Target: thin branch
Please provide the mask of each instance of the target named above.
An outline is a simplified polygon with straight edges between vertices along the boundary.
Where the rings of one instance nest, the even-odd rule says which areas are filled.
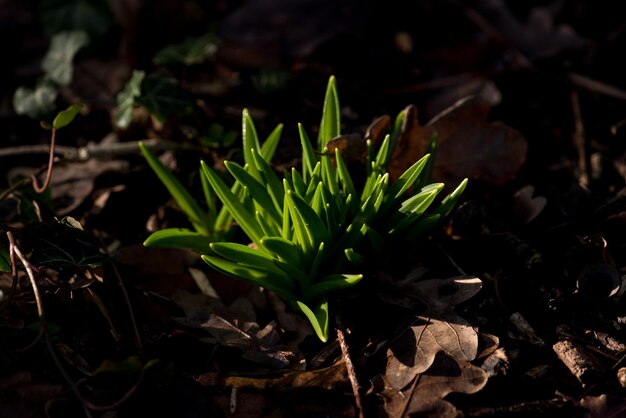
[[[35,346],[46,333],[47,327],[46,321],[44,319],[44,315],[43,306],[37,284],[33,272],[34,268],[21,252],[15,241],[13,234],[9,231],[7,235],[9,242],[9,250],[12,267],[12,273],[14,276],[14,283],[17,283],[17,273],[15,256],[17,256],[25,267],[27,274],[31,282],[35,298],[38,311],[38,315],[40,320],[38,333],[34,340],[22,348],[15,350],[17,352],[23,352]]]
[[[122,277],[113,260],[112,265],[115,274],[117,278],[123,295],[129,311],[129,315],[135,336],[136,343],[138,350],[142,351],[142,343],[141,338],[136,321],[128,292],[124,283]]]
[[[15,256],[15,252],[11,250],[11,243],[9,243],[9,254],[11,266],[11,272],[12,282],[10,291],[6,301],[4,301],[0,307],[0,312],[2,312],[6,307],[10,306],[11,302],[12,302],[16,292],[18,280],[16,263]],[[5,231],[0,231],[1,232]]]
[[[351,359],[349,354],[349,350],[345,340],[343,333],[338,327],[336,331],[337,333],[338,341],[340,345],[342,352],[342,356],[344,360],[348,374],[359,415],[359,418],[364,418],[363,408],[359,392],[359,385]]]
[[[572,111],[574,119],[574,133],[572,134],[572,138],[577,154],[577,168],[576,173],[580,186],[587,189],[589,184],[589,176],[587,166],[587,157],[585,139],[585,132],[581,108],[578,94],[574,89],[571,93],[571,97]]]
[[[99,144],[91,144],[81,147],[55,146],[53,153],[64,160],[72,162],[82,162],[92,159],[102,159],[135,154],[139,151],[138,145],[140,141],[150,149],[154,151],[179,150],[184,150],[197,151],[203,149],[200,146],[164,140],[155,138],[138,141],[109,143]],[[49,153],[51,149],[48,145],[38,144],[0,149],[0,158],[21,155],[27,155]]]

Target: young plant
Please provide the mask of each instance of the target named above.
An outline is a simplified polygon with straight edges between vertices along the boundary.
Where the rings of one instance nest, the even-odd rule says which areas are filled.
[[[329,319],[329,293],[357,284],[362,278],[357,266],[366,258],[366,250],[382,251],[391,239],[420,237],[453,209],[465,187],[466,180],[436,206],[427,211],[443,188],[442,183],[428,184],[429,155],[424,156],[409,168],[391,186],[386,168],[393,150],[392,139],[398,137],[398,128],[387,136],[376,153],[368,142],[366,182],[358,191],[338,148],[332,156],[328,149],[328,142],[340,135],[340,114],[335,79],[331,76],[327,88],[316,152],[303,126],[299,125],[303,167],[299,171],[294,168],[281,179],[276,175],[258,143],[244,140],[245,166],[229,161],[223,162],[243,194],[238,194],[228,187],[218,174],[205,163],[201,162],[203,177],[252,243],[248,245],[230,242],[213,242],[209,244],[212,253],[203,256],[204,260],[215,269],[230,276],[253,283],[274,292],[306,315],[319,338],[328,341]]]
[[[193,226],[193,230],[185,228],[172,228],[156,231],[147,238],[143,245],[150,247],[187,248],[203,254],[212,252],[209,245],[212,241],[218,241],[228,238],[232,224],[232,217],[226,207],[222,207],[219,211],[213,194],[204,175],[200,174],[207,210],[204,211],[190,193],[144,144],[140,143],[139,147],[147,162],[167,189],[180,208],[187,216]],[[245,149],[251,147],[257,148],[265,160],[271,161],[278,144],[282,130],[282,124],[276,127],[261,146],[252,120],[245,109],[242,116],[243,145]],[[237,199],[242,199],[244,195],[241,184],[235,183],[230,190]],[[251,162],[251,157],[248,153],[244,153],[244,160],[247,164]]]

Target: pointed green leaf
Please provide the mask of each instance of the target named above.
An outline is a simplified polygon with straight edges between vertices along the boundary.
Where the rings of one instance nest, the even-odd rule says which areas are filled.
[[[263,250],[254,249],[242,244],[227,242],[217,242],[210,245],[211,249],[217,254],[223,257],[243,266],[252,267],[257,269],[266,271],[274,275],[282,288],[292,291],[293,281],[281,270],[274,263],[275,259]]]
[[[328,231],[330,235],[331,239],[329,242],[336,238],[336,237],[341,231],[341,225],[338,219],[339,213],[335,199],[333,199],[329,192],[327,188],[321,186],[321,195],[323,207],[323,215],[324,216],[320,215],[324,220]]]
[[[251,174],[258,179],[258,173],[254,164],[253,155],[253,150],[260,151],[260,146],[257,133],[252,119],[247,109],[244,109],[242,113],[242,146],[244,157],[244,162],[252,167]]]
[[[302,197],[306,197],[307,186],[300,174],[295,168],[292,168],[291,178],[293,183],[293,188],[295,193]]]
[[[312,301],[325,296],[332,292],[336,291],[355,285],[363,278],[363,274],[333,274],[325,277],[320,281],[304,291],[306,300]]]
[[[213,189],[224,205],[228,209],[235,220],[250,239],[258,245],[263,235],[262,229],[254,217],[244,206],[228,187],[210,167],[201,161],[203,172]]]
[[[302,259],[301,254],[297,246],[291,241],[275,236],[265,237],[261,240],[262,246],[281,259],[293,266],[300,268],[302,265]]]
[[[321,219],[325,219],[325,207],[323,199],[323,187],[324,187],[322,182],[318,182],[314,192],[313,196],[310,201],[310,206]]]
[[[344,249],[344,253],[346,257],[351,263],[356,265],[361,264],[365,261],[365,257],[362,255],[356,252],[351,248]]]
[[[210,247],[210,239],[205,235],[188,229],[176,228],[171,228],[154,232],[145,240],[143,244],[146,247],[161,248],[185,248],[190,249],[201,254],[207,254],[211,252]]]
[[[444,198],[440,204],[437,208],[433,213],[441,215],[442,218],[448,216],[454,207],[457,203],[466,187],[468,180],[466,177],[457,187],[454,191]]]
[[[344,196],[351,194],[356,196],[356,190],[354,186],[353,182],[346,165],[340,152],[338,148],[336,148],[335,151],[336,162],[338,175],[341,182]]]
[[[388,230],[390,234],[395,234],[407,228],[421,216],[434,200],[443,187],[443,183],[436,183],[423,188],[421,192],[403,202],[400,209],[398,211],[391,219],[391,223],[392,227]]]
[[[390,135],[386,135],[377,154],[375,162],[376,166],[382,169],[385,168],[391,156],[390,149]]]
[[[318,338],[323,342],[328,342],[328,336],[329,318],[328,309],[328,300],[323,300],[313,311],[304,303],[300,301],[296,301],[297,305],[309,320]]]
[[[402,126],[407,115],[407,111],[408,107],[399,112],[395,119],[390,137],[390,143],[389,147],[390,149],[390,153],[392,156],[396,147],[401,135],[402,131]]]
[[[282,298],[288,301],[292,301],[296,298],[291,292],[289,287],[282,287],[280,281],[276,280],[276,276],[270,272],[245,266],[213,256],[203,255],[202,259],[208,264],[216,270],[231,277],[257,285],[275,293]]]
[[[218,231],[222,231],[224,233],[228,232],[232,228],[233,218],[228,208],[223,204],[220,210],[214,223],[214,230]],[[230,190],[240,203],[243,199],[244,193],[244,188],[242,184],[238,182],[235,182]],[[208,183],[208,180],[204,174],[202,167],[201,170],[201,176],[205,178]]]
[[[279,260],[274,260],[275,265],[280,269],[286,273],[291,279],[296,281],[300,289],[309,287],[312,281],[312,277],[300,268],[283,261]]]
[[[281,232],[277,224],[273,221],[271,217],[267,216],[265,212],[262,212],[258,210],[255,213],[255,218],[260,226],[265,236],[280,236]]]
[[[429,154],[427,154],[416,162],[403,173],[390,188],[388,194],[390,203],[401,197],[416,181],[429,160],[431,159]]]
[[[263,184],[257,180],[242,167],[238,164],[230,161],[224,161],[224,165],[237,181],[247,188],[251,198],[259,204],[269,215],[276,224],[282,224],[282,215],[277,211],[273,201],[268,192],[264,184]]]
[[[284,181],[285,187],[285,200],[289,213],[291,222],[293,225],[293,233],[296,241],[299,245],[302,252],[303,256],[309,255],[313,246],[311,237],[309,235],[301,215],[293,203],[294,199],[289,197],[297,194],[289,189],[286,180]]]
[[[320,125],[320,129],[318,139],[318,149],[323,150],[328,142],[332,139],[340,135],[340,108],[335,77],[331,76],[329,79],[325,96],[323,107],[323,113]]]
[[[324,251],[325,243],[321,242],[318,247],[317,250],[315,257],[311,265],[310,270],[309,277],[316,277],[318,273],[319,268],[322,263],[322,262],[324,255]]]
[[[255,152],[253,155],[254,162],[261,176],[263,184],[265,184],[276,209],[282,215],[282,209],[284,197],[284,189],[278,177],[269,164],[259,153]]]
[[[156,174],[180,207],[188,217],[197,231],[206,236],[210,236],[212,229],[207,217],[196,201],[175,177],[141,141],[139,147],[149,165]]]
[[[215,223],[217,219],[217,209],[215,196],[206,178],[203,174],[201,168],[199,171],[199,175],[201,182],[203,193],[208,209],[208,224],[213,224],[213,232],[215,235]],[[214,240],[219,238],[214,236]]]
[[[325,148],[321,157],[321,163],[322,179],[324,183],[328,188],[333,195],[339,197],[339,189],[337,171],[331,160],[329,153],[327,148]]]
[[[277,148],[278,144],[280,140],[283,128],[283,124],[279,124],[270,134],[266,140],[262,145],[259,151],[260,155],[267,161],[271,161]]]
[[[302,125],[303,124],[298,124],[300,139],[302,150],[302,168],[303,178],[307,181],[309,180],[312,172],[318,161],[317,157],[307,134]]]
[[[285,193],[284,195],[283,204],[283,216],[282,231],[281,238],[288,240],[292,240],[294,232],[292,228],[292,222],[291,217],[288,200]],[[287,180],[285,178],[283,182],[285,186],[285,190],[287,190],[288,184]]]
[[[293,206],[295,207],[303,222],[307,234],[310,238],[312,243],[315,248],[322,242],[327,242],[330,238],[329,233],[321,219],[318,215],[301,197],[294,193],[287,193],[288,198],[292,201]]]

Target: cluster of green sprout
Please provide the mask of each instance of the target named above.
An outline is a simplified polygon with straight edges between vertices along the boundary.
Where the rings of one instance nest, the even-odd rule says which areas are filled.
[[[145,157],[190,219],[196,230],[171,229],[154,232],[145,242],[145,246],[187,247],[200,252],[205,262],[226,275],[255,284],[275,293],[305,315],[322,341],[327,341],[329,326],[329,293],[357,284],[362,278],[358,268],[369,252],[383,252],[390,240],[419,238],[451,212],[465,186],[466,180],[434,207],[429,208],[445,185],[441,183],[428,184],[430,167],[429,155],[425,155],[410,167],[391,185],[386,168],[399,134],[400,123],[395,124],[394,131],[387,135],[377,151],[367,142],[366,180],[358,190],[338,147],[332,155],[328,149],[329,142],[340,135],[340,110],[335,81],[331,76],[326,93],[316,151],[303,127],[299,125],[302,158],[301,171],[294,168],[279,178],[270,162],[279,141],[282,126],[278,126],[261,146],[252,121],[247,112],[243,112],[243,143],[244,165],[225,160],[224,165],[235,181],[230,188],[213,169],[201,161],[201,177],[209,214],[204,213],[189,194],[146,148],[141,147]],[[228,235],[233,219],[253,244],[223,241]],[[222,202],[221,211],[217,211],[214,195]]]

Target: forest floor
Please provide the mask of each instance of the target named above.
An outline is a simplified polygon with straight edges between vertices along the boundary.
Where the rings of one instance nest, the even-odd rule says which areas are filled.
[[[394,2],[317,0],[228,2],[121,0],[83,2],[68,0],[0,0],[0,42],[3,52],[0,95],[0,417],[340,417],[626,417],[626,60],[626,4],[603,5],[589,0],[527,1],[494,0]],[[356,133],[359,142],[375,119],[409,109],[401,149],[390,166],[406,166],[419,159],[426,138],[436,132],[438,139],[433,179],[452,187],[466,177],[470,180],[456,211],[421,244],[408,246],[398,243],[400,263],[371,260],[360,284],[336,295],[331,304],[336,317],[328,343],[319,342],[307,321],[273,294],[214,272],[194,253],[185,250],[145,248],[142,243],[154,230],[190,225],[137,149],[143,140],[197,197],[203,194],[198,172],[200,159],[222,171],[224,159],[241,161],[241,112],[247,108],[262,139],[280,122],[285,126],[272,166],[279,172],[301,163],[298,122],[317,137],[326,84],[332,74],[338,83],[343,133]],[[81,111],[69,125],[58,130],[51,181],[44,193],[36,192],[29,174],[45,178],[53,116],[73,103],[82,103]],[[138,90],[120,97],[132,76]]]

